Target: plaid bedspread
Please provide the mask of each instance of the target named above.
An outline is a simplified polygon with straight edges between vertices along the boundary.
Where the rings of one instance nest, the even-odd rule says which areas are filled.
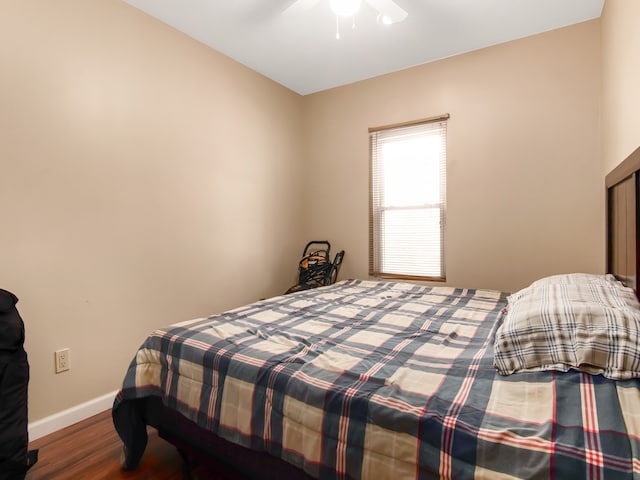
[[[500,292],[411,285],[402,283],[349,280],[327,287],[261,301],[229,312],[155,331],[141,346],[128,370],[113,410],[129,399],[155,395],[193,421],[227,440],[280,457],[318,478],[402,479],[407,478],[499,479],[514,478],[611,479],[640,477],[640,385],[636,380],[616,381],[577,372],[535,372],[501,376],[493,368],[493,339],[506,301]]]

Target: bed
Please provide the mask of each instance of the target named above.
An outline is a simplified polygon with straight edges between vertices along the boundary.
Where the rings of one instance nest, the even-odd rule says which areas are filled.
[[[492,291],[349,279],[330,286],[264,300],[225,313],[153,331],[136,353],[112,408],[114,423],[124,445],[123,468],[134,469],[144,453],[148,425],[155,428],[189,457],[212,459],[246,478],[488,478],[633,478],[640,475],[640,382],[639,307],[636,299],[639,149],[607,177],[607,275],[561,275],[550,277],[512,295]],[[624,340],[611,333],[612,315],[623,315]],[[531,311],[538,312],[538,343],[531,347]],[[574,369],[561,355],[577,356],[581,355],[581,370]],[[567,320],[567,330],[557,326],[555,314]],[[601,323],[600,336],[593,341],[592,326]],[[546,342],[544,353],[555,360],[543,360],[539,342]],[[576,321],[585,316],[590,321],[576,329]],[[557,346],[574,341],[572,350]],[[577,300],[568,307],[563,302],[576,296]]]

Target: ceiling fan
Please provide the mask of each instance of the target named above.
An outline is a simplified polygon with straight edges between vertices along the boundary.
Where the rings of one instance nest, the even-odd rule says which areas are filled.
[[[407,17],[408,13],[400,7],[392,0],[365,0],[372,8],[378,11],[378,22],[387,25],[403,21]],[[339,18],[350,17],[354,17],[361,5],[362,0],[329,0],[331,9],[339,21]],[[284,15],[297,14],[310,9],[322,0],[296,0],[287,8],[283,12]],[[339,32],[335,37],[339,39]]]

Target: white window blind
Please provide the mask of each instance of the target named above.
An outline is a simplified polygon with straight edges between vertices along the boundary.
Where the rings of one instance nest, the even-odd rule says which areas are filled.
[[[369,257],[371,276],[445,280],[444,253],[444,231],[446,208],[446,130],[448,114],[437,118],[408,124],[370,130],[371,167],[370,248]]]

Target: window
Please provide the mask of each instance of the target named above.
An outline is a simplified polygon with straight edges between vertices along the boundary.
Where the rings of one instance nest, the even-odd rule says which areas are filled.
[[[370,129],[371,169],[370,213],[370,243],[369,262],[370,275],[393,278],[440,280],[445,280],[444,251],[444,231],[446,207],[446,130],[448,115],[432,119],[394,126]]]

